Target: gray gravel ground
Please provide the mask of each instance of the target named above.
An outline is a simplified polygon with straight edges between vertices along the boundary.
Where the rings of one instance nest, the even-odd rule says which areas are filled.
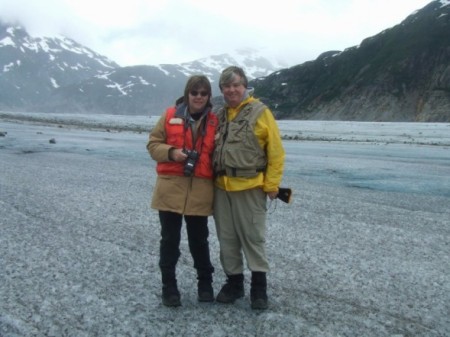
[[[158,268],[159,225],[156,212],[148,207],[155,179],[154,166],[145,149],[147,133],[91,131],[66,127],[13,123],[0,120],[0,131],[7,132],[0,140],[0,336],[289,336],[450,336],[450,180],[450,151],[448,146],[428,146],[413,144],[386,144],[378,143],[285,141],[287,156],[284,183],[295,190],[292,204],[273,203],[269,205],[267,247],[272,270],[268,277],[270,308],[263,312],[252,311],[249,306],[249,280],[246,272],[246,297],[232,305],[198,303],[196,299],[196,280],[184,232],[178,271],[183,306],[175,309],[165,308],[160,301],[160,280]],[[210,218],[212,260],[216,268],[214,288],[217,293],[224,280],[218,257],[218,248],[213,219]]]

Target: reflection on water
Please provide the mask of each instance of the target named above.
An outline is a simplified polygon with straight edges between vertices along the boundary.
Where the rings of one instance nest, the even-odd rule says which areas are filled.
[[[332,184],[337,184],[352,187],[396,192],[430,194],[438,196],[450,197],[450,151],[447,147],[425,146],[406,144],[394,144],[380,145],[368,143],[297,142],[285,140],[284,145],[287,153],[285,175]]]

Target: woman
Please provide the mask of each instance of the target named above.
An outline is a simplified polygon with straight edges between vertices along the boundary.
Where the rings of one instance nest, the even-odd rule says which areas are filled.
[[[194,261],[194,267],[197,271],[198,287],[198,300],[202,302],[214,302],[214,295],[212,285],[212,274],[214,270],[210,260],[208,236],[208,216],[212,214],[213,198],[213,182],[212,155],[214,148],[214,137],[217,125],[217,118],[211,111],[211,85],[206,76],[191,76],[186,83],[183,97],[176,101],[176,106],[168,108],[150,134],[147,148],[151,156],[157,163],[156,169],[158,174],[154,190],[151,207],[158,210],[161,227],[160,254],[159,265],[162,277],[162,303],[167,306],[181,306],[180,295],[177,285],[176,272],[176,265],[180,255],[180,241],[183,216],[185,221],[190,252]]]

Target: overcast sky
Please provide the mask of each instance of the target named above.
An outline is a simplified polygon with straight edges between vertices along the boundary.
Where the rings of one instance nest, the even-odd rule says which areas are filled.
[[[325,50],[341,50],[358,44],[365,38],[376,34],[399,23],[410,14],[428,4],[431,0],[280,0],[273,1],[257,0],[50,0],[0,0],[0,18],[7,21],[20,20],[32,36],[48,36],[65,35],[124,66],[144,64],[153,65],[164,63],[180,63],[245,47],[249,47],[261,50],[263,55],[280,58],[290,66],[314,59]]]

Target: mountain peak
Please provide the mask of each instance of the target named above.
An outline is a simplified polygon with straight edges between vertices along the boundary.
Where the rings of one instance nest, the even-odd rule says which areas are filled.
[[[191,62],[186,62],[179,65],[189,70],[187,74],[202,72],[208,75],[213,75],[211,80],[214,80],[217,74],[220,74],[222,70],[231,65],[242,67],[246,73],[247,77],[250,79],[266,76],[287,66],[279,61],[271,60],[260,51],[253,48],[242,48],[227,53],[208,56]]]

